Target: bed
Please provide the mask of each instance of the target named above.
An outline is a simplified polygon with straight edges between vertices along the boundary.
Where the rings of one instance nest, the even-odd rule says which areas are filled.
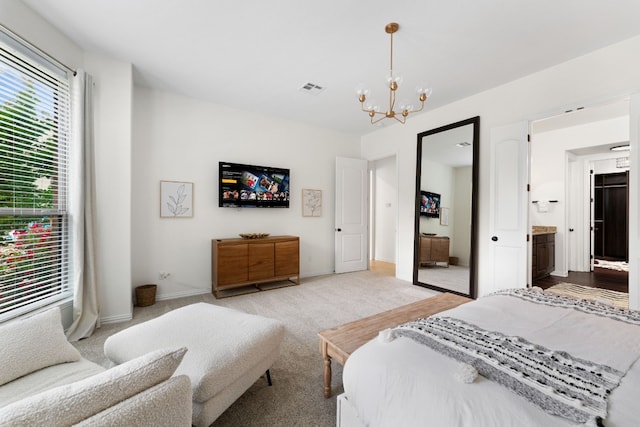
[[[386,331],[351,354],[343,370],[344,393],[338,397],[337,423],[340,427],[363,426],[474,426],[585,426],[628,427],[640,425],[640,311],[622,310],[600,302],[581,300],[541,291],[520,289],[501,291],[419,321]],[[528,359],[518,352],[535,355]]]

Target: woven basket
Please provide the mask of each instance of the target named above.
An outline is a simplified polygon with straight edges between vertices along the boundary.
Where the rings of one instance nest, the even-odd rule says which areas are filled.
[[[155,299],[156,295],[157,285],[153,284],[147,284],[135,288],[136,304],[139,307],[151,306],[155,303]]]

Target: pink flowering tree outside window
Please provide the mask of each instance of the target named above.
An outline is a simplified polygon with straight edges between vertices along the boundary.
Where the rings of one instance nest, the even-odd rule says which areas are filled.
[[[12,230],[5,236],[5,240],[0,246],[0,306],[7,310],[11,305],[20,304],[24,299],[37,300],[39,295],[46,296],[50,295],[54,288],[59,286],[59,281],[55,279],[58,275],[52,268],[53,262],[59,254],[57,239],[52,239],[52,221],[46,222],[31,222],[23,229]]]

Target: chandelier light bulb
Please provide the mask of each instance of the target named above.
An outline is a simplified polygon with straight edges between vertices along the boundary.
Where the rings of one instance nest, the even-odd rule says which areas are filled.
[[[432,88],[430,87],[425,83],[420,83],[416,88],[416,92],[420,95],[424,94],[428,97],[431,96],[432,92]]]
[[[361,83],[357,85],[355,89],[358,96],[363,95],[367,96],[369,94],[369,90],[364,83]]]
[[[399,87],[403,80],[402,76],[393,73],[393,70],[386,78],[386,86],[390,88],[391,90],[395,90]]]
[[[371,113],[371,112],[375,113],[379,112],[380,108],[380,106],[374,101],[369,101],[365,106],[365,110]]]
[[[412,103],[409,101],[405,99],[403,99],[400,103],[400,108],[403,113],[403,116],[405,111],[407,112],[407,114],[413,111],[414,107]]]

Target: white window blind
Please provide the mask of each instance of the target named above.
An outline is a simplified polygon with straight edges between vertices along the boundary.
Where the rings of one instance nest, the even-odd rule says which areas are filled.
[[[26,48],[20,49],[0,38],[0,321],[46,305],[71,295],[68,277],[69,266],[68,187],[67,170],[70,111],[70,91],[67,73],[44,61],[37,61],[37,54]]]

